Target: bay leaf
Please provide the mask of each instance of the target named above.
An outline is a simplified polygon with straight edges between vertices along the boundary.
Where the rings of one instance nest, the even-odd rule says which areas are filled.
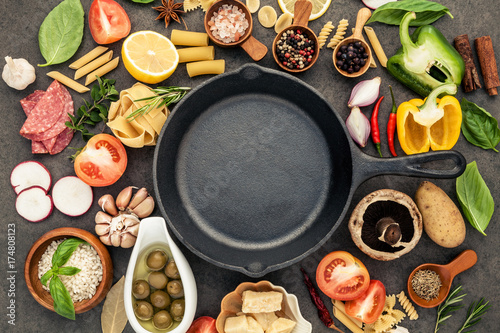
[[[122,276],[122,278],[112,286],[106,297],[103,307],[101,315],[101,325],[103,333],[119,333],[123,332],[128,320],[125,312],[124,297],[124,290],[125,276]]]

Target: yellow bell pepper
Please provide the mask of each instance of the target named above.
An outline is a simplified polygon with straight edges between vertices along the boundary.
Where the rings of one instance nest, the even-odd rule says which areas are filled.
[[[430,149],[435,150],[448,150],[452,148],[458,140],[460,133],[462,118],[462,113],[459,101],[453,96],[449,96],[456,93],[457,89],[456,84],[444,84],[433,90],[425,100],[417,99],[413,99],[407,102],[403,102],[397,109],[397,131],[400,144],[407,155],[426,152]],[[440,99],[436,97],[444,93],[449,94]]]

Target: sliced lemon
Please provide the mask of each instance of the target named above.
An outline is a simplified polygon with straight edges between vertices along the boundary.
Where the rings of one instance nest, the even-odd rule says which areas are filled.
[[[139,81],[150,84],[160,83],[170,77],[177,67],[179,59],[178,53],[173,43],[166,37],[154,31],[139,31],[130,35],[124,42],[122,48],[122,56],[125,67],[132,76]]]
[[[312,9],[311,14],[309,18],[309,21],[317,19],[325,13],[330,5],[331,0],[309,0],[312,4]],[[294,8],[296,0],[278,0],[278,3],[283,13],[287,13],[294,14]]]

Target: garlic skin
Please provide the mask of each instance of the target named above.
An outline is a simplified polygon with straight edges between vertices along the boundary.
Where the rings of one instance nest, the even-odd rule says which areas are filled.
[[[370,122],[366,116],[362,113],[358,106],[354,106],[351,110],[350,114],[346,121],[346,125],[349,132],[352,138],[356,143],[362,147],[366,146],[371,130]]]
[[[16,59],[6,56],[5,58],[6,64],[3,69],[2,78],[8,86],[18,90],[24,90],[27,86],[35,81],[36,77],[35,72],[35,68],[26,60],[22,58]]]

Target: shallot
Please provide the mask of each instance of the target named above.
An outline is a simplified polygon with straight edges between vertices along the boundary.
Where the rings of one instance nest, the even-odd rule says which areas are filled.
[[[377,8],[390,2],[395,2],[398,0],[363,0],[361,1],[365,4],[364,5],[371,9],[377,9]]]
[[[370,80],[364,80],[358,83],[353,89],[350,96],[348,103],[348,107],[352,108],[356,106],[361,107],[368,106],[374,103],[377,99],[379,95],[381,82],[381,77],[376,77]]]
[[[354,106],[351,110],[350,114],[346,121],[346,125],[349,132],[352,138],[356,143],[362,147],[366,146],[368,139],[370,135],[370,122],[368,119],[361,111],[358,106]]]

